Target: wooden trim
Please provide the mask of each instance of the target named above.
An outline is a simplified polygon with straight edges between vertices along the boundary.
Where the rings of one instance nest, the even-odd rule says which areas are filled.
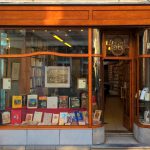
[[[144,55],[139,55],[138,58],[150,58],[150,54],[142,54]]]
[[[67,54],[55,52],[32,52],[34,53],[20,54],[0,54],[0,58],[16,58],[29,57],[41,55],[52,55],[62,57],[88,57],[88,54]]]
[[[96,126],[92,126],[90,127],[87,125],[79,126],[75,125],[57,126],[52,125],[50,126],[42,126],[44,125],[36,126],[16,126],[18,125],[14,126],[7,125],[5,126],[0,126],[0,130],[40,130],[38,129],[47,130],[51,130],[55,129],[56,131],[56,129],[60,130],[58,129],[72,130],[72,129],[77,130],[79,129],[86,130],[93,128],[93,129],[98,128],[100,128],[104,126],[105,125],[101,124]]]
[[[88,89],[88,93],[89,95],[88,94],[89,98],[89,109],[88,113],[89,117],[89,127],[92,127],[92,118],[93,120],[92,115],[92,28],[89,28],[88,33],[88,57],[89,55],[88,60],[88,86],[89,84]]]
[[[149,124],[144,124],[140,123],[136,118],[135,123],[139,126],[137,127],[146,128],[150,128],[150,124],[148,125]]]
[[[142,5],[138,4],[140,5],[131,5],[133,6],[127,5],[103,5],[99,6],[93,5],[81,5],[68,6],[64,5],[63,6],[59,5],[56,6],[52,5],[47,6],[43,5],[33,5],[27,6],[29,5],[14,6],[10,5],[0,6],[0,26],[92,26],[99,25],[103,26],[108,25],[133,25],[137,26],[142,25],[142,26],[146,25],[150,25],[150,5]]]
[[[92,54],[92,57],[104,57],[100,54]]]
[[[132,60],[132,58],[128,57],[120,57],[122,56],[118,57],[114,56],[115,57],[111,57],[107,56],[109,57],[103,57],[104,61],[105,59],[108,60]]]

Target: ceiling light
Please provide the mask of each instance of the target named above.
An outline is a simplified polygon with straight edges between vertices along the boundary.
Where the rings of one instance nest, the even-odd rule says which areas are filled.
[[[63,39],[62,39],[58,36],[54,34],[53,37],[58,40],[58,41],[63,42]]]
[[[32,32],[35,32],[35,30],[32,30]]]
[[[56,31],[59,32],[59,30]]]
[[[70,32],[71,32],[71,30],[67,30]]]
[[[82,32],[85,30],[81,29],[81,33]]]
[[[47,30],[44,31],[47,32]]]
[[[64,42],[65,45],[69,47],[73,47],[71,45],[66,42]]]

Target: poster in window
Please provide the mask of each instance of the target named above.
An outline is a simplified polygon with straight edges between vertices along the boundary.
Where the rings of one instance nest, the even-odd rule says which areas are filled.
[[[45,87],[58,88],[69,88],[70,86],[70,67],[68,66],[49,66],[45,67]]]
[[[12,63],[12,80],[19,80],[19,76],[20,68],[20,63]]]
[[[77,89],[87,89],[87,79],[85,78],[78,78],[77,81]]]

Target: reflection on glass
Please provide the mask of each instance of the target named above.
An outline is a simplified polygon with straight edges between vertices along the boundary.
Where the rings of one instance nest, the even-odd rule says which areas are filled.
[[[93,123],[94,125],[98,125],[101,124],[102,119],[103,121],[103,116],[102,116],[104,108],[103,110],[103,94],[102,90],[103,90],[102,84],[101,80],[102,82],[102,72],[100,72],[101,65],[101,61],[99,57],[94,57],[93,60],[93,72],[92,79],[93,77],[92,82],[92,105],[93,109],[92,107],[93,113]]]
[[[139,116],[140,122],[146,124],[150,124],[150,58],[145,58],[147,59],[142,58],[144,59],[140,59],[139,72],[140,73],[139,76],[139,91],[140,89],[139,94],[139,102],[140,106],[139,111]]]
[[[42,51],[54,52],[65,53],[88,53],[88,31],[89,30],[85,29],[82,31],[79,29],[66,29],[62,28],[56,29],[49,28],[45,29],[36,29],[32,28],[34,29],[0,29],[0,33],[1,35],[0,39],[1,43],[1,47],[2,46],[6,48],[0,51],[7,54],[18,54],[35,52]]]
[[[147,30],[143,30],[139,32],[139,54],[150,54],[150,29],[145,29]]]
[[[93,29],[93,54],[101,54],[101,34],[99,30],[100,29]]]
[[[2,124],[17,125],[88,125],[88,58],[73,58],[59,57],[47,55],[40,55],[42,56],[37,56],[22,58],[17,58],[1,59],[6,63],[0,71],[1,75],[0,77],[3,82],[1,89],[0,98],[0,109],[3,116]]]

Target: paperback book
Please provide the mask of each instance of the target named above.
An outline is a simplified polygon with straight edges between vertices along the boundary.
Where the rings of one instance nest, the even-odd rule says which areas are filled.
[[[31,114],[27,113],[26,116],[25,121],[27,122],[31,122],[33,118],[33,114]]]
[[[68,96],[60,96],[58,97],[59,103],[59,108],[68,108]]]
[[[32,109],[37,108],[38,104],[37,96],[38,97],[37,95],[28,95],[27,100],[27,108]]]
[[[58,97],[54,96],[52,97],[47,97],[47,108],[58,108]]]
[[[52,125],[58,125],[59,121],[59,114],[53,114],[52,119]]]
[[[18,124],[16,125],[21,124],[21,112],[22,114],[21,110],[11,110],[11,124]]]
[[[46,125],[51,125],[52,117],[52,113],[46,113],[45,111],[43,119],[43,124]]]
[[[40,123],[42,120],[42,116],[43,112],[39,112],[35,111],[34,113],[33,122],[35,122]]]
[[[66,112],[60,112],[59,123],[59,125],[65,125],[67,123],[67,119],[68,113]]]
[[[12,108],[22,108],[22,96],[12,96]]]
[[[1,121],[2,119],[2,124],[9,124],[11,122],[10,119],[10,112],[8,111],[3,112],[1,114],[1,119],[2,117]]]
[[[77,97],[70,97],[70,103],[69,101],[70,105],[70,108],[80,108],[80,99]]]
[[[39,108],[47,108],[47,97],[45,96],[39,96],[38,105]]]

